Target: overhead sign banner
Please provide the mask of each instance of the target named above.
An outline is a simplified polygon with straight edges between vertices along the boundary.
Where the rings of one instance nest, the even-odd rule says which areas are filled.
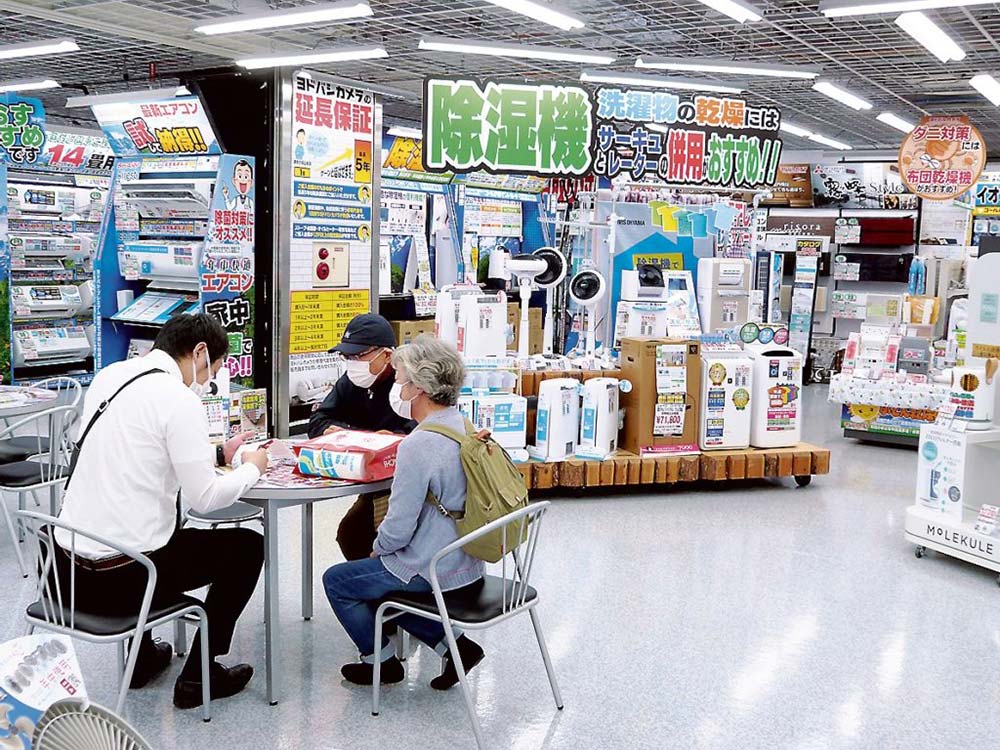
[[[546,176],[578,176],[588,173],[592,160],[593,103],[587,91],[577,86],[538,86],[490,81],[483,85],[468,79],[432,79],[425,80],[423,164],[427,171],[465,173],[482,170],[492,173],[516,173]]]
[[[221,155],[221,147],[211,126],[205,108],[197,95],[149,102],[96,104],[92,106],[94,114],[116,156],[155,155]]]
[[[775,107],[755,107],[740,98],[697,94],[682,96],[668,92],[607,87],[598,89],[594,98],[580,86],[528,85],[490,81],[485,83],[464,79],[428,79],[425,84],[423,165],[427,171],[464,173],[479,170],[495,174],[516,173],[547,177],[568,177],[589,174],[611,178],[623,175],[639,180],[650,175],[671,183],[753,188],[775,183],[782,145],[779,135],[780,113]]]
[[[0,160],[14,165],[25,164],[34,164],[41,159],[46,139],[44,106],[38,99],[20,97],[12,94],[0,95]]]
[[[762,205],[798,208],[813,208],[813,191],[810,165],[806,163],[797,164],[780,164],[777,171],[777,177],[772,189],[772,197],[762,201]]]
[[[923,118],[914,130],[909,133],[902,143],[899,154],[899,171],[910,191],[928,200],[951,200],[967,192],[976,184],[986,164],[987,154],[985,142],[979,132],[965,116],[929,116]]]

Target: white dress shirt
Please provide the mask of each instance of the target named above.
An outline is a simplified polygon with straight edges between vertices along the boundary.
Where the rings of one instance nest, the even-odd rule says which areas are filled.
[[[167,543],[176,528],[177,492],[182,488],[186,503],[199,512],[208,512],[226,507],[240,498],[261,477],[258,468],[248,463],[223,476],[216,472],[216,450],[209,440],[209,423],[200,399],[184,384],[178,364],[167,353],[155,349],[146,356],[112,364],[98,373],[85,396],[80,435],[102,402],[111,397],[126,381],[155,367],[165,372],[144,376],[126,387],[100,416],[84,442],[59,517],[76,527],[105,537],[142,552],[156,551]],[[81,556],[96,559],[115,554],[113,549],[76,536],[76,550]],[[67,549],[70,544],[70,533],[57,529],[57,541]]]

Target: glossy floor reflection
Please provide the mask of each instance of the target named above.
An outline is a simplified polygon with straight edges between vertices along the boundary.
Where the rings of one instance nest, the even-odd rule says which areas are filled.
[[[825,388],[809,387],[806,438],[833,448],[832,473],[800,491],[789,481],[723,489],[557,499],[536,562],[541,615],[567,708],[556,714],[527,617],[493,629],[483,640],[489,656],[472,677],[484,729],[492,748],[823,748],[994,748],[1000,728],[1000,685],[995,677],[1000,649],[995,576],[937,555],[918,561],[903,537],[903,512],[912,497],[916,458],[914,451],[859,445],[839,437],[836,407],[825,403]],[[369,716],[369,691],[342,685],[338,669],[355,654],[317,588],[316,619],[307,623],[299,618],[298,513],[290,511],[283,531],[282,632],[285,698],[277,708],[265,704],[262,674],[236,699],[216,703],[213,722],[203,726],[196,712],[177,713],[170,704],[173,673],[148,689],[130,693],[127,716],[159,750],[226,747],[344,750],[470,748],[475,746],[458,693],[438,694],[426,687],[439,665],[428,652],[411,659],[407,683],[384,690],[382,716]],[[87,681],[97,702],[112,702],[112,649],[79,646]],[[240,627],[233,657],[263,667],[262,598],[259,591]],[[317,569],[339,560],[333,534],[347,503],[332,502],[317,507]],[[2,639],[19,633],[25,589],[16,586],[0,622]],[[15,564],[5,537],[0,540],[0,575],[11,581]]]

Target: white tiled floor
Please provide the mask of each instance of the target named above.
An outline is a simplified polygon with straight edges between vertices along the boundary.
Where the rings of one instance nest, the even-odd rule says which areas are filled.
[[[985,571],[935,555],[919,561],[903,538],[903,512],[911,499],[917,455],[911,451],[855,444],[839,436],[836,407],[825,403],[825,388],[809,387],[806,438],[833,448],[832,473],[800,491],[790,481],[734,487],[557,499],[542,541],[536,582],[543,596],[540,612],[565,698],[565,712],[555,712],[528,620],[508,622],[482,639],[489,657],[473,675],[479,713],[492,748],[995,748],[1000,730],[1000,683],[995,678],[1000,656],[996,577]],[[232,747],[342,750],[472,748],[474,744],[458,692],[439,694],[426,687],[439,662],[427,652],[411,660],[408,682],[385,690],[382,716],[369,716],[369,691],[342,685],[338,669],[355,654],[318,589],[315,593],[317,617],[309,624],[299,619],[298,514],[292,511],[283,530],[282,623],[285,698],[277,708],[266,705],[262,673],[239,698],[214,703],[215,719],[203,726],[196,712],[175,712],[170,703],[174,671],[145,690],[130,693],[126,714],[156,748]],[[111,648],[78,648],[88,685],[97,702],[112,702]],[[241,622],[233,658],[263,667],[260,591]],[[333,502],[317,507],[317,571],[339,560],[333,534],[347,503]],[[0,638],[17,635],[28,590],[15,583],[0,618]],[[14,563],[6,537],[0,537],[0,576],[14,581]]]

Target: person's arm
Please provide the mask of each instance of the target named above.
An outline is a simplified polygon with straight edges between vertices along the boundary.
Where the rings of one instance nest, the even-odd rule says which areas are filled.
[[[342,377],[335,384],[320,406],[311,416],[308,426],[308,437],[313,438],[323,435],[327,428],[333,426],[347,428],[352,427],[346,420],[345,407],[345,394],[341,392],[343,382],[346,378]]]
[[[249,461],[228,474],[221,475],[216,472],[215,449],[208,439],[209,429],[207,417],[203,408],[196,398],[185,399],[171,411],[166,427],[166,441],[168,454],[186,500],[195,511],[206,513],[226,507],[235,502],[260,479],[260,470]],[[144,467],[134,467],[134,470],[141,471]]]
[[[427,496],[432,464],[422,453],[419,441],[415,444],[411,437],[400,443],[397,453],[396,467],[386,516],[379,526],[373,548],[374,553],[380,556],[392,554],[406,547],[410,542],[416,530],[419,517]]]

